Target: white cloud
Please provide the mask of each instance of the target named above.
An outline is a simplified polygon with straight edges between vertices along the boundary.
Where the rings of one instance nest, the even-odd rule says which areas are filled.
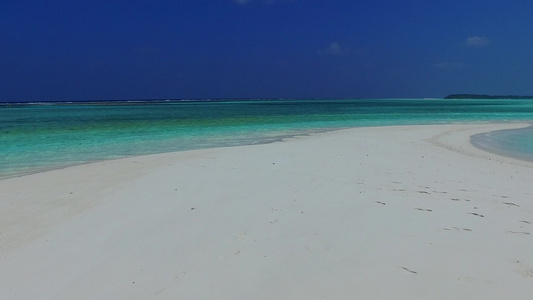
[[[471,46],[485,46],[489,44],[489,40],[485,37],[481,36],[473,36],[466,39],[466,45]]]
[[[434,67],[439,69],[450,70],[461,68],[463,67],[463,64],[458,62],[440,62],[434,64]]]
[[[340,55],[345,53],[348,52],[348,49],[343,47],[337,42],[333,42],[326,47],[325,52],[326,53],[332,55]]]
[[[251,1],[249,0],[234,0],[232,1],[240,5],[245,5]]]

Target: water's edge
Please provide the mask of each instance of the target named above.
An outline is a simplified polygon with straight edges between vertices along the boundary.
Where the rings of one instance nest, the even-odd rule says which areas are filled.
[[[531,122],[533,118],[533,101],[517,100],[457,100],[385,99],[299,100],[212,101],[170,102],[152,103],[146,102],[113,104],[115,103],[23,105],[0,106],[0,178],[18,176],[92,162],[144,155],[201,149],[270,143],[285,138],[317,132],[360,127],[451,124],[477,124],[517,122]],[[533,155],[533,134],[530,143],[519,143],[520,137],[510,136],[509,140],[525,148]],[[516,155],[503,151],[502,155]]]
[[[516,142],[520,140],[527,140],[528,136],[533,136],[533,123],[529,126],[524,128],[512,129],[507,129],[481,133],[471,136],[470,141],[472,145],[481,150],[498,155],[524,161],[533,162],[533,153],[523,151],[524,147],[516,147]]]
[[[191,149],[166,152],[132,155],[114,158],[89,161],[75,163],[71,163],[55,166],[49,166],[39,169],[0,176],[0,181],[12,178],[20,177],[77,166],[96,163],[105,161],[109,161],[125,159],[150,155],[155,155],[169,153],[184,152],[210,149],[257,145],[268,144],[278,142],[282,142],[287,139],[309,136],[316,134],[343,130],[355,128],[371,128],[376,126],[360,126],[358,127],[330,128],[324,129],[311,129],[291,134],[277,136],[270,139],[266,139],[248,143],[229,145]],[[470,143],[475,147],[483,151],[510,158],[533,162],[533,155],[505,149],[505,145],[498,144],[494,142],[494,136],[503,133],[518,133],[526,131],[529,133],[533,131],[533,123],[526,128],[508,129],[480,133],[470,136]],[[424,124],[425,125],[391,125],[377,126],[378,127],[407,126],[432,126]],[[437,126],[450,124],[431,124]],[[464,123],[464,125],[472,125],[472,123]],[[525,123],[521,121],[515,123]],[[516,122],[504,122],[507,123],[514,123]]]
[[[218,145],[211,147],[203,147],[191,149],[180,150],[140,154],[128,155],[118,157],[76,162],[69,162],[58,165],[51,165],[26,171],[19,172],[11,174],[0,174],[0,181],[11,178],[15,178],[57,170],[66,169],[66,168],[101,162],[118,160],[152,155],[156,155],[170,153],[185,152],[203,150],[209,149],[226,148],[267,144],[278,142],[282,142],[286,139],[302,137],[320,133],[337,131],[338,130],[349,129],[347,128],[332,128],[328,129],[311,129],[291,134],[275,136],[267,139],[256,140],[245,143]]]

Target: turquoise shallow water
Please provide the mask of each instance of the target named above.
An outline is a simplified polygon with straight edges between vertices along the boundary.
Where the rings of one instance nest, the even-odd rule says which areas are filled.
[[[208,101],[110,102],[74,104],[0,104],[0,178],[93,161],[146,154],[206,148],[271,142],[287,136],[348,127],[420,124],[473,123],[496,121],[523,121],[530,122],[533,118],[533,100],[488,100],[357,99],[353,100],[240,100]],[[503,145],[504,150],[509,145],[517,145],[526,152],[531,152],[532,137],[528,132],[525,141],[521,132],[504,139],[492,139],[491,143]]]
[[[472,137],[472,143],[479,148],[494,153],[524,160],[533,161],[533,126],[527,128],[512,130],[504,130],[479,134]]]

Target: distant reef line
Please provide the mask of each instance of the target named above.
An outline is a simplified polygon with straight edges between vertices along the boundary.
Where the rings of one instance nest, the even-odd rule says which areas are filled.
[[[496,95],[476,94],[451,94],[447,96],[443,99],[533,99],[533,96],[529,96],[509,95]]]

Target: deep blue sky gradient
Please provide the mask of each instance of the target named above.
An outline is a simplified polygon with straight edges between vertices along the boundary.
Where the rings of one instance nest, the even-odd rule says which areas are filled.
[[[209,0],[113,1],[5,0],[0,2],[0,101],[42,101],[203,98],[255,98],[442,97],[450,93],[533,94],[533,1],[465,0],[422,1],[376,0],[372,1],[338,0]]]

